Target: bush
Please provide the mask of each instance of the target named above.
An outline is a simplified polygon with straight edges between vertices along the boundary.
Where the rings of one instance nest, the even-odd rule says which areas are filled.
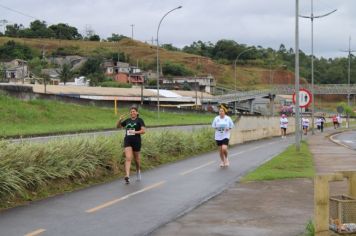
[[[163,74],[167,76],[167,75],[178,76],[186,76],[193,75],[193,72],[185,67],[184,65],[175,63],[167,62],[163,64],[162,68]]]
[[[99,86],[104,87],[110,87],[125,88],[132,88],[132,84],[125,83],[121,83],[114,81],[106,81],[101,83],[100,82]]]
[[[116,135],[109,137],[103,136],[92,138],[75,138],[52,141],[47,143],[23,143],[17,144],[4,141],[0,141],[0,198],[2,207],[7,204],[11,205],[11,201],[18,202],[29,200],[34,195],[41,195],[40,192],[46,192],[55,185],[62,186],[62,183],[74,183],[78,185],[84,184],[91,179],[100,179],[104,177],[111,178],[116,175],[121,176],[125,175],[123,165],[124,161],[123,154],[123,137]],[[185,158],[189,156],[215,149],[215,143],[213,139],[213,129],[202,129],[192,133],[190,132],[166,131],[157,131],[149,132],[143,136],[142,151],[142,170],[149,169],[161,164]],[[64,192],[62,188],[57,193]]]

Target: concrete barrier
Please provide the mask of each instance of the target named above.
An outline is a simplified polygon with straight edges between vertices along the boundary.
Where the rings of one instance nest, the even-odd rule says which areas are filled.
[[[242,116],[235,121],[235,128],[231,130],[230,144],[236,144],[243,143],[249,141],[257,140],[270,137],[279,136],[281,135],[280,126],[280,117],[275,117],[253,116]],[[294,117],[288,117],[288,122],[289,122],[288,126],[287,133],[295,133],[295,121]]]

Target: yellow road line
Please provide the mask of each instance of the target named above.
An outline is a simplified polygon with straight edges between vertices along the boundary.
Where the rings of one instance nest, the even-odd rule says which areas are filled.
[[[138,191],[131,193],[120,198],[116,199],[113,200],[100,205],[90,209],[86,210],[87,213],[92,213],[98,211],[102,209],[110,206],[138,194],[151,189],[156,188],[164,184],[167,181],[162,181],[157,183],[156,183],[146,187]]]
[[[185,171],[179,174],[181,175],[185,175],[197,170],[205,167],[211,164],[215,163],[215,161],[211,161],[207,163],[192,169]]]
[[[43,229],[38,229],[34,231],[26,234],[23,236],[35,236],[39,235],[47,230]]]

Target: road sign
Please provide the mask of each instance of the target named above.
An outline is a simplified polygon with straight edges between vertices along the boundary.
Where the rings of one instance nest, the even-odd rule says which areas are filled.
[[[337,106],[337,108],[336,109],[339,114],[340,112],[340,114],[344,112],[344,108],[341,106]]]
[[[302,108],[308,107],[312,101],[312,96],[310,92],[308,90],[304,89],[300,89],[299,92],[299,107]],[[293,102],[295,105],[296,101],[296,95],[294,92],[293,97]]]

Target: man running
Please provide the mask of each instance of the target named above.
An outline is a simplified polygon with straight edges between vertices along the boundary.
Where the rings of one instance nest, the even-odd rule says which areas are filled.
[[[120,116],[120,118],[117,123],[118,128],[124,127],[125,129],[124,147],[125,155],[125,183],[128,184],[130,183],[130,175],[131,161],[134,156],[134,160],[135,159],[137,179],[139,182],[141,179],[140,160],[141,138],[141,134],[145,134],[145,124],[142,119],[138,117],[138,108],[133,106],[130,109],[130,117],[123,121],[124,115]]]

